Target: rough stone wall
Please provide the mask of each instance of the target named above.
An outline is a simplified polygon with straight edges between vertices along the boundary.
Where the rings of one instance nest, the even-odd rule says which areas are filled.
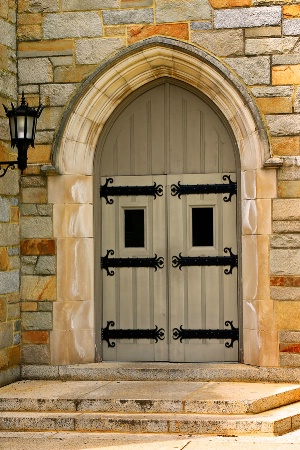
[[[89,75],[107,58],[128,45],[154,35],[166,36],[196,45],[213,54],[225,64],[245,83],[264,118],[269,131],[272,153],[284,159],[284,165],[278,175],[278,198],[273,200],[273,226],[270,249],[270,274],[271,296],[275,305],[271,320],[275,320],[280,339],[280,364],[285,365],[299,365],[300,334],[299,255],[300,218],[299,161],[296,157],[300,154],[299,138],[300,124],[300,5],[293,1],[262,0],[48,0],[18,0],[18,33],[19,91],[24,90],[28,101],[36,106],[41,101],[46,107],[39,121],[36,149],[30,151],[30,162],[36,164],[22,181],[22,321],[24,350],[22,359],[24,363],[49,363],[49,331],[52,325],[51,302],[55,300],[55,245],[51,232],[51,207],[47,203],[47,182],[39,170],[39,164],[48,163],[54,135],[67,104],[78,86]]]
[[[20,325],[19,264],[19,175],[17,170],[13,171],[9,169],[8,173],[0,179],[0,386],[19,378],[20,368],[20,345],[21,335]],[[2,103],[8,106],[11,101],[15,101],[17,96],[17,85],[16,74],[17,70],[16,57],[16,6],[13,0],[1,0],[0,5],[0,105],[0,161],[15,160],[17,156],[10,151],[8,125]]]

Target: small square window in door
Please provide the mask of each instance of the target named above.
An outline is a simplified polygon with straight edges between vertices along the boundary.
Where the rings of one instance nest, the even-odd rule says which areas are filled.
[[[205,246],[214,246],[214,226],[213,207],[196,207],[192,209],[192,247]]]
[[[140,248],[145,246],[145,226],[144,209],[125,209],[124,212],[125,237],[125,248]]]

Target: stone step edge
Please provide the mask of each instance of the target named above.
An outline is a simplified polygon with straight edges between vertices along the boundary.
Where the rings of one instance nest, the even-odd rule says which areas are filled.
[[[48,365],[25,365],[21,367],[20,380],[47,380],[80,381],[96,381],[100,380],[107,381],[117,380],[122,381],[172,381],[176,380],[185,381],[225,381],[248,382],[274,382],[299,383],[300,375],[300,368],[291,368],[250,366],[242,364],[228,364],[190,363],[178,365],[179,364],[165,364],[161,363],[148,365],[138,364],[133,363],[132,365],[120,363],[91,363],[89,364],[60,366]]]
[[[57,398],[50,398],[6,397],[0,398],[0,412],[38,412],[45,413],[49,412],[66,413],[74,412],[83,413],[117,413],[140,414],[156,414],[167,413],[186,414],[233,415],[255,415],[265,412],[271,411],[276,408],[292,405],[298,403],[300,412],[300,398],[293,400],[284,397],[284,393],[265,398],[266,402],[262,401],[259,406],[257,400],[250,404],[239,400],[231,402],[227,400],[180,400],[158,399],[151,400],[143,399],[99,399],[83,398],[79,399]]]
[[[75,413],[69,414],[65,413],[30,413],[26,415],[22,413],[14,413],[6,414],[0,413],[0,431],[71,431],[90,432],[94,431],[103,432],[129,432],[152,433],[173,433],[206,434],[242,435],[256,433],[279,435],[287,433],[299,428],[300,424],[299,414],[281,415],[277,417],[268,416],[258,417],[222,416],[194,414],[156,414],[146,415],[140,414],[90,413]]]

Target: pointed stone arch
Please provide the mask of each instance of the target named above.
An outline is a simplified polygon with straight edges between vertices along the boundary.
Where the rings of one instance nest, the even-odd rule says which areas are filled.
[[[58,278],[57,283],[58,303],[54,304],[54,323],[51,338],[51,360],[53,364],[69,364],[95,361],[95,331],[92,319],[95,307],[93,289],[94,282],[93,225],[93,177],[98,144],[104,126],[114,111],[130,94],[150,82],[161,77],[173,78],[190,85],[204,94],[222,114],[232,131],[239,156],[238,166],[241,172],[240,221],[243,270],[241,290],[243,332],[244,340],[241,361],[256,365],[278,365],[278,347],[274,321],[271,320],[273,305],[269,293],[269,265],[268,260],[269,236],[271,232],[271,200],[276,194],[276,169],[264,170],[263,165],[271,157],[267,133],[262,119],[252,97],[246,87],[230,70],[215,57],[194,46],[167,38],[155,37],[126,48],[104,63],[84,82],[68,105],[55,139],[52,151],[52,162],[61,177],[49,177],[49,202],[54,204],[54,221],[64,220],[64,235],[55,231],[58,240],[57,253]],[[61,322],[69,316],[72,307],[74,329],[66,331],[67,346],[61,347],[62,330],[55,324],[55,317],[59,317]],[[87,318],[84,325],[85,344],[77,342],[82,333],[82,321],[75,319],[84,313]],[[67,298],[70,302],[69,306],[60,304]],[[65,269],[63,274],[59,274],[59,268]],[[83,222],[91,224],[84,227]]]

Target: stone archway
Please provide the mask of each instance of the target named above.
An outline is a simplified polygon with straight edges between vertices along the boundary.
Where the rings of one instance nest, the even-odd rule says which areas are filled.
[[[93,175],[97,144],[104,126],[114,110],[129,94],[149,82],[161,77],[174,78],[192,86],[205,94],[223,114],[232,130],[240,154],[241,186],[241,222],[243,270],[243,283],[240,287],[243,304],[243,330],[244,340],[242,360],[246,363],[260,365],[277,365],[276,355],[277,339],[270,316],[273,306],[269,296],[268,260],[263,255],[268,253],[268,235],[271,231],[271,199],[275,191],[275,170],[263,171],[263,164],[270,156],[268,141],[262,120],[245,86],[224,66],[216,58],[193,46],[169,39],[157,37],[138,43],[119,53],[101,66],[97,72],[87,79],[69,105],[53,147],[53,163],[60,177],[49,177],[49,201],[54,204],[54,216],[60,213],[62,203],[64,207],[65,231],[64,236],[57,236],[58,300],[54,306],[54,322],[51,340],[51,356],[53,364],[65,364],[94,361],[94,307],[93,206]],[[71,315],[73,319],[71,329],[61,330],[56,324],[56,318]],[[58,350],[63,331],[69,349],[63,354]],[[64,267],[64,274],[59,272]]]

